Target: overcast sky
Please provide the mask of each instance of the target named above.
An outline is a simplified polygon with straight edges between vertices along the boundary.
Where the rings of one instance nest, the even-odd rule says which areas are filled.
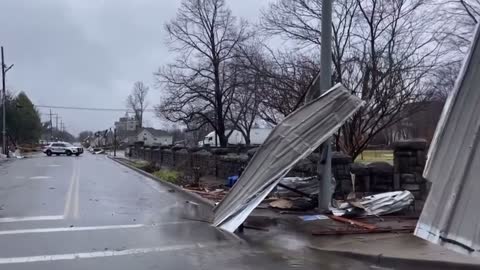
[[[7,89],[11,89],[15,92],[25,91],[36,105],[118,108],[125,108],[125,100],[135,81],[142,80],[151,86],[153,82],[153,72],[173,58],[165,44],[165,32],[162,25],[174,16],[181,0],[2,0],[0,4],[0,45],[5,47],[6,63],[15,65],[7,74]],[[124,114],[120,112],[97,112],[65,110],[55,109],[53,113],[58,113],[70,132],[76,135],[83,130],[97,130],[111,127],[116,119]],[[226,0],[235,16],[244,18],[253,22],[258,19],[261,8],[265,6],[268,0]],[[150,113],[146,117],[145,125],[162,128],[163,124]],[[160,94],[158,89],[150,89],[149,102],[153,105],[159,102]],[[40,108],[44,120],[48,119],[48,109]]]

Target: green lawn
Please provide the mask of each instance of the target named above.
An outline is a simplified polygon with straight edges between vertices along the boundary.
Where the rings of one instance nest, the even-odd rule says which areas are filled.
[[[355,162],[366,163],[368,163],[380,161],[384,161],[393,164],[393,150],[367,150],[363,151],[361,155],[360,155],[356,158]]]

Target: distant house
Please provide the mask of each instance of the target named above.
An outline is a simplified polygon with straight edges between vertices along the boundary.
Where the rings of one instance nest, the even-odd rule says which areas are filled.
[[[144,145],[149,146],[171,145],[173,144],[173,136],[169,134],[165,131],[152,128],[142,128],[137,134],[137,141],[142,142],[144,142]]]
[[[138,132],[134,131],[125,131],[123,132],[117,132],[117,139],[120,144],[125,145],[130,145],[136,142],[137,140],[137,138]]]

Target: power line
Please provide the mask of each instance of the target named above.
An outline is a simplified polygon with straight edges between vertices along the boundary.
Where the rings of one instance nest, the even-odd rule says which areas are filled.
[[[126,109],[109,108],[89,107],[82,107],[68,106],[64,106],[44,105],[35,105],[35,107],[40,108],[60,109],[72,110],[76,110],[95,111],[104,111],[123,112],[131,112],[130,110]],[[153,109],[147,109],[143,112],[155,112],[155,110]]]

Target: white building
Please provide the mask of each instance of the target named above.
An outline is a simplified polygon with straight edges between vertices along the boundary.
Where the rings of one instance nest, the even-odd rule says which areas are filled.
[[[137,141],[145,142],[144,143],[144,145],[149,146],[171,145],[173,144],[173,136],[168,134],[166,131],[154,129],[155,128],[142,128],[137,135]]]
[[[120,121],[115,122],[115,128],[116,128],[118,133],[126,132],[130,131],[134,131],[139,127],[138,122],[134,117],[128,117],[128,115],[124,116],[126,117],[122,117],[118,120]]]

